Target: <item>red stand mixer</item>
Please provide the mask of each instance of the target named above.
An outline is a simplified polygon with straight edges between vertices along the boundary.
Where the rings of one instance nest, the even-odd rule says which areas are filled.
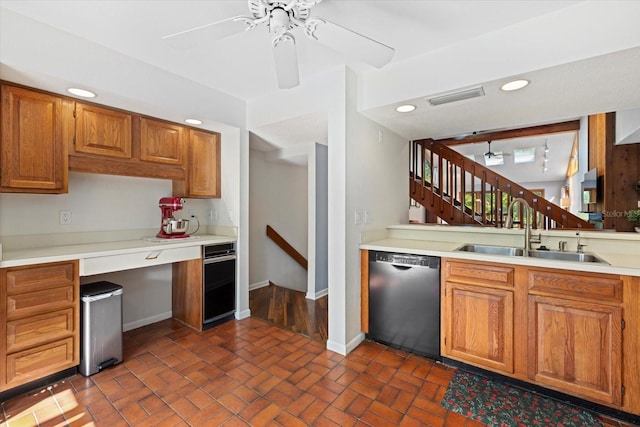
[[[162,212],[161,227],[159,232],[155,237],[168,239],[175,238],[185,238],[190,236],[185,232],[188,230],[189,220],[180,219],[176,219],[172,216],[174,212],[182,209],[185,202],[181,197],[164,197],[159,200],[159,206]]]

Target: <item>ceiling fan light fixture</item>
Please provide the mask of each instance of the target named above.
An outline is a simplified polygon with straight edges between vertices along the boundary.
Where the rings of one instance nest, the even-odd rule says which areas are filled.
[[[396,111],[400,113],[406,113],[414,111],[416,109],[416,105],[410,104],[405,104],[397,107],[396,106]]]
[[[85,89],[77,88],[72,87],[67,89],[68,92],[76,96],[84,98],[92,98],[96,97],[96,93],[93,92]]]
[[[435,106],[464,100],[484,96],[485,94],[482,86],[476,86],[476,87],[449,93],[432,97],[427,99],[427,101],[431,106]]]
[[[518,79],[506,83],[502,85],[500,89],[504,91],[513,91],[521,89],[529,85],[530,81],[525,79]]]

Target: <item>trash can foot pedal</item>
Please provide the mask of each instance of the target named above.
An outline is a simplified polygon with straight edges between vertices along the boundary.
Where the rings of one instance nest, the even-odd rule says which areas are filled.
[[[118,363],[118,359],[114,357],[102,362],[97,365],[98,371],[100,371],[105,368],[109,367],[117,363]]]

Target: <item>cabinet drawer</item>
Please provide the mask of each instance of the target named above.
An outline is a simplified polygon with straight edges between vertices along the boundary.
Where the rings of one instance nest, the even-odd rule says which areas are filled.
[[[6,290],[8,295],[45,289],[50,287],[67,286],[73,286],[75,283],[75,262],[63,262],[65,263],[48,264],[40,266],[31,266],[12,268],[7,270],[6,275]]]
[[[74,287],[69,286],[44,289],[39,291],[10,295],[7,296],[7,320],[11,320],[26,316],[57,310],[73,307],[74,301]]]
[[[188,246],[190,247],[157,250],[153,251],[148,251],[118,255],[90,258],[84,259],[81,265],[81,276],[91,275],[158,265],[201,258],[201,251],[200,246]]]
[[[7,353],[11,353],[31,347],[72,336],[75,330],[74,323],[74,309],[67,309],[7,322]]]
[[[513,287],[514,281],[514,268],[509,266],[474,263],[458,262],[447,261],[444,270],[445,280],[448,281],[467,284],[491,285],[492,286],[499,285],[507,287]]]
[[[31,349],[11,354],[6,357],[6,385],[10,388],[41,378],[74,366],[78,364],[74,356],[74,342],[73,338],[68,338]]]
[[[618,303],[622,301],[622,281],[620,277],[616,276],[593,273],[586,274],[578,272],[564,273],[554,271],[550,271],[530,269],[528,273],[528,280],[529,292],[533,294],[546,294],[557,295],[562,297],[573,296],[583,299],[592,299],[602,302],[607,302]]]

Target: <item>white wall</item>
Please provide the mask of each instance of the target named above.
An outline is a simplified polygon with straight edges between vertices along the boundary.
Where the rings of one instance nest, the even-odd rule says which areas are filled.
[[[359,252],[360,232],[384,228],[388,224],[407,223],[409,202],[408,185],[409,155],[409,142],[405,139],[365,117],[357,111],[357,81],[355,73],[348,69],[346,78],[347,84],[347,108],[346,112],[347,128],[346,153],[346,223],[345,243],[346,251],[346,341],[348,348],[362,337],[360,321],[360,257]],[[364,224],[354,224],[355,210],[368,212],[368,222]]]
[[[565,181],[540,181],[536,182],[520,182],[519,184],[525,188],[531,190],[543,189],[544,193],[545,199],[559,206],[560,204],[561,189],[564,184],[565,186]]]
[[[297,263],[266,236],[266,226],[270,225],[301,254],[307,258],[308,233],[307,218],[308,214],[307,207],[308,192],[307,185],[307,168],[280,162],[270,162],[265,159],[265,152],[250,149],[249,160],[249,281],[251,286],[270,280],[277,285],[305,292],[307,291],[307,271]]]
[[[308,272],[308,285],[307,298],[316,299],[322,297],[328,293],[328,201],[329,197],[328,182],[328,147],[321,144],[316,144],[309,155],[309,236],[309,259],[313,259]]]
[[[210,200],[187,199],[186,210],[175,215],[187,217],[188,209],[194,209],[202,225],[238,226],[238,317],[248,316],[248,238],[244,228],[248,226],[248,134],[245,129],[246,102],[135,60],[73,35],[50,27],[3,9],[0,19],[0,78],[36,88],[64,94],[67,87],[76,86],[90,88],[99,94],[94,102],[180,123],[187,116],[197,117],[205,121],[201,128],[221,133],[222,198]],[[171,195],[171,181],[163,180],[75,173],[70,174],[69,193],[64,195],[0,194],[0,242],[4,237],[25,234],[55,234],[67,236],[71,233],[112,230],[159,229],[160,210],[157,205],[158,198]],[[152,319],[170,309],[170,275],[145,271],[122,281],[133,282],[147,291],[125,292],[124,307],[136,307],[140,310],[125,309],[126,321],[133,324],[144,318]],[[72,225],[60,226],[59,210],[72,210]],[[194,110],[193,98],[211,99],[204,107]],[[210,219],[208,211],[215,211],[217,216]]]

